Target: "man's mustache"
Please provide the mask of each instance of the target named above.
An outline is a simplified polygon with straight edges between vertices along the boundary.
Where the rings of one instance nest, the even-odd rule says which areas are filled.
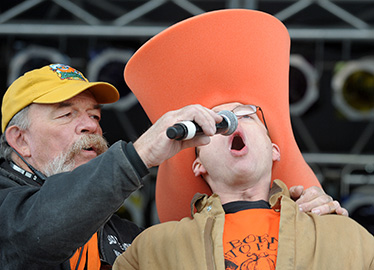
[[[75,155],[79,154],[82,150],[88,150],[95,151],[98,156],[108,150],[108,143],[104,137],[100,135],[96,134],[85,134],[80,137],[71,147],[68,153],[68,157],[67,160],[72,159]]]

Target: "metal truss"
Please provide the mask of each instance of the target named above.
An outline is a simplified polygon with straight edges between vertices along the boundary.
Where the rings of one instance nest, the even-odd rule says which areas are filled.
[[[98,1],[80,0],[28,0],[24,1],[2,0],[0,11],[0,35],[55,36],[87,36],[116,38],[133,37],[151,37],[177,21],[215,9],[228,8],[236,8],[259,9],[273,14],[285,23],[293,40],[313,40],[317,39],[328,40],[374,40],[374,22],[371,15],[374,11],[374,4],[372,0],[272,0],[228,0],[224,1],[206,0],[151,0],[147,1],[135,0],[102,0]],[[300,13],[303,21],[301,24]]]
[[[30,40],[36,40],[40,37],[58,40],[62,38],[82,38],[98,40],[145,40],[157,34],[174,23],[195,15],[218,9],[231,8],[240,8],[261,10],[272,14],[284,22],[288,29],[293,43],[306,41],[315,44],[315,61],[316,77],[320,77],[328,65],[324,58],[328,53],[323,50],[327,42],[335,42],[343,44],[341,58],[347,60],[352,56],[350,51],[352,43],[359,42],[367,44],[374,44],[374,0],[216,0],[97,0],[1,0],[0,7],[0,38],[12,42],[18,38],[26,37]],[[340,195],[345,196],[349,193],[350,185],[374,184],[374,150],[364,153],[363,149],[374,137],[374,120],[367,120],[367,126],[348,152],[336,154],[327,154],[321,149],[300,115],[292,116],[294,130],[298,132],[307,150],[302,154],[322,181],[328,178],[339,181],[341,185]],[[134,138],[138,134],[125,114],[138,102],[131,92],[127,97],[123,98],[116,104],[106,107],[112,110],[125,130]],[[128,52],[111,52],[109,56],[103,55],[100,63],[97,59],[88,64],[87,73],[91,80],[95,79],[95,75],[106,60],[114,58],[125,59]],[[42,48],[44,55],[47,50]],[[6,63],[11,67],[11,63]]]

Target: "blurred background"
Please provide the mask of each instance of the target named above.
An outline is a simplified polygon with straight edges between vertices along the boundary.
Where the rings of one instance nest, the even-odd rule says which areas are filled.
[[[118,140],[133,141],[151,125],[149,120],[123,80],[123,69],[129,58],[147,40],[172,24],[192,16],[217,9],[230,8],[256,9],[272,14],[282,21],[288,28],[291,38],[290,83],[290,97],[291,119],[296,139],[305,159],[318,177],[326,192],[342,203],[350,211],[351,216],[374,234],[374,0],[344,0],[206,0],[148,0],[101,0],[97,1],[83,0],[0,0],[0,91],[2,96],[10,84],[26,71],[52,63],[64,63],[72,66],[84,73],[89,80],[107,81],[116,86],[121,95],[120,102],[104,106],[102,125],[106,137],[111,144]],[[158,222],[154,199],[155,179],[158,169],[154,167],[144,187],[129,198],[118,213],[142,226],[149,226]]]

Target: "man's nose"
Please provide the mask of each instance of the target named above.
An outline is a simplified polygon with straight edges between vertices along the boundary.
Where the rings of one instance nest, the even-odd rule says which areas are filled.
[[[77,126],[77,132],[78,134],[87,133],[92,134],[99,133],[101,130],[100,126],[97,120],[87,115],[83,116],[79,119],[79,122]]]

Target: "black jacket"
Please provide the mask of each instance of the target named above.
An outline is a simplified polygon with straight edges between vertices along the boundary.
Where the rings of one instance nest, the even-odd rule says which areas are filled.
[[[57,174],[47,178],[45,182],[41,185],[11,168],[8,162],[0,159],[0,269],[5,270],[46,269],[50,270],[59,269],[70,269],[69,259],[77,249],[85,244],[95,232],[99,232],[99,250],[103,261],[112,264],[116,256],[116,250],[122,253],[141,230],[135,224],[112,215],[123,203],[130,194],[142,186],[143,182],[142,177],[148,174],[148,170],[136,153],[131,143],[117,142],[103,154],[70,172]]]

